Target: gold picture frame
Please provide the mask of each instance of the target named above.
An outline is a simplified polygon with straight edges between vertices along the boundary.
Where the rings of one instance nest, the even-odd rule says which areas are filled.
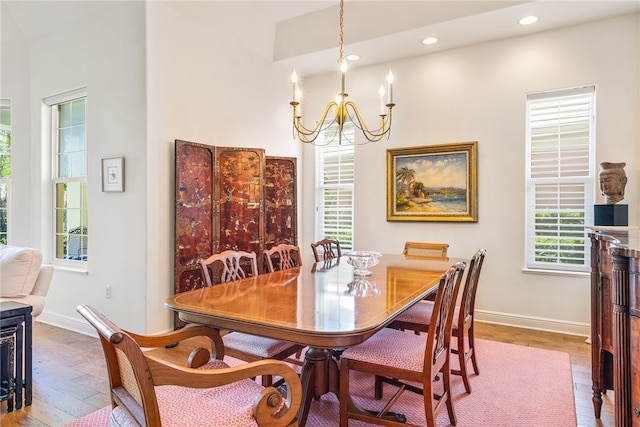
[[[427,221],[458,222],[477,222],[477,141],[393,149],[387,149],[387,221]]]
[[[116,157],[112,158],[102,158],[102,192],[124,192],[124,157]]]

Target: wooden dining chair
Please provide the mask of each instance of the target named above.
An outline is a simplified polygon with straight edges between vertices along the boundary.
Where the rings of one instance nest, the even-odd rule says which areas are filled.
[[[304,346],[285,341],[238,332],[230,332],[223,335],[223,339],[226,355],[248,362],[269,359],[285,360],[292,355],[299,355]],[[219,279],[216,283],[225,283],[257,275],[257,264],[255,252],[227,250],[199,261],[205,284],[211,287],[213,283],[212,276],[214,272]],[[267,375],[262,377],[262,384],[266,387],[273,384],[273,378]]]
[[[269,360],[245,364],[237,367],[231,367],[223,362],[224,348],[219,334],[215,329],[204,326],[189,325],[182,329],[164,334],[144,336],[123,330],[89,305],[81,305],[76,309],[95,329],[99,337],[105,357],[109,380],[111,404],[110,420],[112,425],[136,425],[153,427],[168,426],[199,426],[206,420],[208,426],[252,425],[265,426],[282,426],[297,425],[297,414],[302,401],[302,385],[295,370],[282,361]],[[207,363],[198,369],[187,365],[179,366],[161,358],[159,353],[154,354],[153,349],[182,341],[184,346],[198,344],[203,341],[184,341],[195,337],[205,337],[210,346],[202,360]],[[286,385],[286,398],[274,387],[265,388],[250,379],[259,375],[277,376],[283,378]]]
[[[449,245],[445,243],[437,243],[415,242],[406,242],[402,254],[407,256],[414,257],[442,258],[446,258],[448,250]]]
[[[302,266],[302,258],[300,248],[297,246],[285,244],[280,244],[264,251],[264,255],[268,272],[272,272]]]
[[[474,372],[477,376],[479,372],[476,356],[474,338],[474,321],[475,301],[481,270],[486,253],[486,249],[479,249],[470,260],[459,306],[455,310],[452,329],[452,334],[458,344],[450,350],[458,356],[460,369],[452,370],[452,374],[461,375],[463,380],[466,392],[470,394],[471,390],[467,367],[469,359],[471,359]],[[429,301],[423,301],[408,309],[397,317],[395,321],[391,323],[389,327],[403,330],[412,330],[418,333],[428,331],[434,307],[433,303]]]
[[[385,417],[404,391],[408,390],[422,394],[427,427],[435,427],[437,413],[446,406],[451,425],[456,425],[456,417],[451,396],[450,377],[450,351],[452,322],[456,296],[465,268],[465,262],[458,262],[442,275],[436,295],[429,331],[427,335],[417,335],[385,327],[363,343],[346,349],[342,354],[340,360],[340,426],[347,427],[349,418],[370,423],[391,426],[416,425],[403,422],[396,416],[394,421]],[[376,376],[376,397],[382,397],[382,382],[389,382],[400,387],[378,414],[360,410],[350,403],[350,371],[365,372]],[[436,378],[442,381],[442,394],[434,397],[434,382]],[[409,382],[418,383],[420,387],[407,384]]]
[[[336,258],[340,258],[342,256],[340,244],[339,240],[326,239],[326,238],[316,242],[310,244],[315,258],[315,262],[324,261]]]

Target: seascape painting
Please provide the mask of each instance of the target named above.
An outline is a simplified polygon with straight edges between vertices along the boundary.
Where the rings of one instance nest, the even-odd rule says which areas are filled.
[[[476,142],[388,150],[388,220],[421,221],[476,221]]]

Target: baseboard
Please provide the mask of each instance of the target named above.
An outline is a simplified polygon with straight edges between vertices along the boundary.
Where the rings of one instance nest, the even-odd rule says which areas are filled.
[[[475,317],[476,321],[502,325],[567,334],[572,335],[583,336],[589,339],[591,334],[590,324],[562,321],[551,319],[529,317],[506,313],[476,310]],[[64,316],[45,311],[37,317],[37,321],[90,336],[97,337],[95,330],[91,325],[81,319]]]
[[[506,313],[493,312],[489,311],[475,310],[475,319],[480,322],[504,325],[566,334],[571,335],[583,336],[590,340],[591,330],[591,326],[587,323],[582,323],[563,321],[552,319],[529,317]]]
[[[44,310],[36,319],[36,321],[61,328],[97,338],[96,330],[88,323],[85,320],[53,313]]]

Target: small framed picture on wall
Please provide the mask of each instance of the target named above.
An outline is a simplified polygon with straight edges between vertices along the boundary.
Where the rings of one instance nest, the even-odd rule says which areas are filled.
[[[102,192],[124,192],[124,157],[114,157],[112,158],[106,158],[102,159]]]

